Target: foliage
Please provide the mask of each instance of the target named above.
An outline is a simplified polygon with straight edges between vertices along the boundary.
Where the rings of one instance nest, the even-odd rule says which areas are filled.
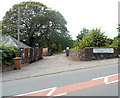
[[[54,52],[53,55],[56,55],[66,53],[63,51],[59,52]]]
[[[7,47],[3,46],[5,47],[0,48],[0,54],[2,54],[2,65],[0,66],[4,67],[4,65],[13,65],[14,64],[13,59],[15,57],[18,52],[18,48],[14,46],[12,47]]]
[[[120,32],[120,24],[118,24],[118,29],[117,27],[119,34]]]
[[[85,28],[84,28],[79,32],[81,33],[76,36],[77,40],[75,41],[74,42],[74,48],[76,49],[80,48],[79,45],[80,41],[82,40],[84,36],[88,34],[89,30]]]
[[[77,38],[78,43],[80,41],[81,41],[84,36],[88,34],[89,30],[85,28],[83,28],[82,31],[79,32],[81,33],[76,36]]]
[[[72,45],[72,39],[70,36],[66,27],[67,22],[66,21],[63,16],[62,16],[60,12],[53,10],[49,8],[41,3],[37,2],[22,2],[22,3],[14,5],[8,12],[7,11],[5,15],[3,18],[2,24],[2,28],[3,34],[7,34],[13,36],[11,37],[17,38],[17,34],[18,14],[18,7],[20,7],[20,37],[22,41],[32,47],[35,47],[35,44],[38,43],[39,43],[39,47],[46,47],[53,48],[53,50],[57,50],[65,48],[68,45]]]
[[[79,47],[78,45],[79,48],[92,47],[98,47],[109,46],[108,40],[107,36],[104,35],[104,31],[103,33],[100,29],[96,28],[96,29],[89,30],[88,34],[84,36],[80,42],[79,43]]]
[[[120,34],[119,32],[118,36],[114,37],[114,38],[113,42],[111,46],[114,47],[120,47]]]
[[[120,24],[118,24],[118,29],[117,27],[119,34],[118,32],[118,36],[114,37],[114,38],[113,42],[111,46],[114,47],[120,47]]]

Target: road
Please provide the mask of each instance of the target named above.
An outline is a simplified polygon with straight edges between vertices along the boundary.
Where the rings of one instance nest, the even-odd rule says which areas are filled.
[[[82,82],[83,84],[81,85],[84,85],[84,83],[89,83],[85,85],[89,85],[90,81],[93,79],[97,78],[102,77],[113,75],[119,74],[118,73],[118,65],[116,64],[117,65],[113,65],[98,67],[93,68],[78,70],[72,71],[60,73],[48,75],[23,79],[11,81],[3,82],[2,85],[3,93],[2,91],[3,96],[13,96],[23,94],[27,95],[26,94],[26,93],[33,92],[33,96],[35,91],[39,91],[38,92],[44,89],[47,89],[49,94],[48,95],[51,95],[57,89],[61,90],[63,89],[67,89],[64,93],[62,91],[61,96],[62,94],[65,96],[100,96],[118,96],[118,82],[113,83],[109,84],[103,84],[97,85],[91,84],[90,85],[93,85],[82,89],[79,88]],[[73,87],[76,89],[69,91],[70,89],[74,88]],[[53,89],[48,89],[48,88],[52,88]],[[51,94],[50,93],[50,91],[52,91]],[[74,87],[77,87],[77,90],[76,88]],[[68,90],[67,88],[69,88],[69,90]]]

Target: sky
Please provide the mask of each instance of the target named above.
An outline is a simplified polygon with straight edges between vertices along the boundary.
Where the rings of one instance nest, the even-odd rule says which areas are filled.
[[[36,1],[44,4],[48,7],[49,7],[54,10],[59,11],[64,17],[67,22],[67,26],[69,33],[72,37],[74,39],[76,39],[76,37],[80,32],[83,28],[92,29],[98,27],[96,28],[101,28],[102,31],[105,32],[105,36],[106,34],[109,38],[113,38],[118,35],[117,29],[118,19],[118,4],[119,0],[30,0],[32,1]],[[9,11],[10,7],[11,9],[14,4],[17,4],[24,1],[31,1],[29,0],[1,0],[0,3],[0,20],[2,20],[2,17],[5,15],[6,11]]]

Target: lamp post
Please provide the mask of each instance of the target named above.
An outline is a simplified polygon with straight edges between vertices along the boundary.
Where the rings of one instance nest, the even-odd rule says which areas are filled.
[[[20,7],[18,7],[18,45],[20,48]]]
[[[18,45],[20,48],[20,7],[18,7]],[[31,0],[30,1],[31,3]]]

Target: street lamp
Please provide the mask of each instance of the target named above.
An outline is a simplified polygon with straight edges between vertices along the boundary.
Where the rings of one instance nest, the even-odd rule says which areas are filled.
[[[20,48],[20,7],[18,7],[18,45]]]
[[[18,7],[18,45],[20,48],[20,7]],[[31,3],[31,0],[30,1]]]

